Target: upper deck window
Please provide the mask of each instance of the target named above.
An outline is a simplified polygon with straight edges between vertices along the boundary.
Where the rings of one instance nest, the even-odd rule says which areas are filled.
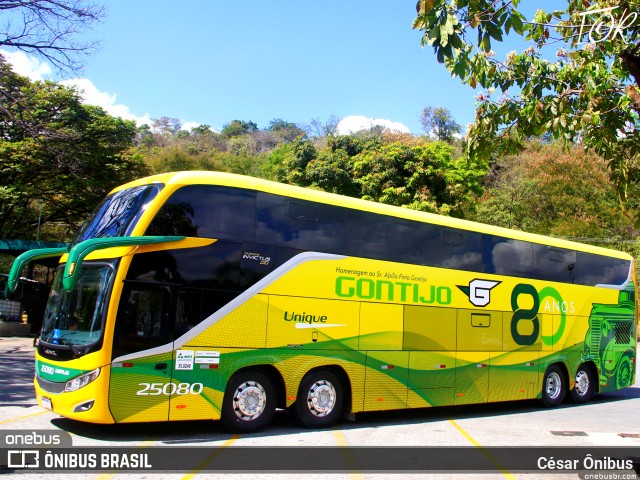
[[[253,241],[255,225],[255,192],[247,190],[213,185],[189,185],[181,188],[174,192],[155,216],[147,230],[146,235],[183,235],[192,237],[219,238],[240,241]]]
[[[146,235],[181,235],[222,239],[239,242],[253,242],[271,247],[313,251],[490,274],[585,285],[624,285],[629,275],[630,261],[581,252],[452,227],[447,227],[350,208],[257,191],[212,185],[190,185],[178,189],[162,207],[147,230]]]

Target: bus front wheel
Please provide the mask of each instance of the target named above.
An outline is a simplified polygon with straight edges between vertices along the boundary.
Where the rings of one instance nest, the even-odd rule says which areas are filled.
[[[333,426],[342,415],[344,399],[343,388],[340,379],[333,373],[327,370],[307,372],[300,384],[295,405],[296,418],[300,424],[308,428],[327,428]]]
[[[261,372],[255,371],[244,371],[236,374],[230,379],[225,392],[221,414],[221,420],[228,429],[237,433],[255,432],[267,426],[270,422],[275,412],[276,403],[274,386],[269,378]]]
[[[566,394],[566,387],[564,378],[564,374],[561,368],[556,365],[552,365],[546,369],[544,376],[542,390],[542,402],[547,407],[555,407],[561,404]]]

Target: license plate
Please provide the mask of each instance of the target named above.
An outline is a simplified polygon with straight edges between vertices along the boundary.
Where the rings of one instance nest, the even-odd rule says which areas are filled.
[[[50,398],[46,397],[42,396],[44,397],[41,397],[43,407],[47,409],[52,410],[52,403]]]

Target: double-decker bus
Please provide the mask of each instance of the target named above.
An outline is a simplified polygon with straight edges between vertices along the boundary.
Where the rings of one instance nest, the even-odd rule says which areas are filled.
[[[39,405],[66,417],[98,423],[219,419],[231,431],[250,432],[267,426],[277,408],[290,408],[301,425],[319,429],[360,412],[539,398],[547,406],[557,406],[566,399],[586,403],[595,392],[610,392],[633,384],[635,373],[637,324],[633,258],[624,253],[237,175],[213,172],[177,172],[145,178],[114,189],[98,207],[66,249],[27,252],[14,263],[9,280],[10,287],[26,263],[41,256],[61,256],[37,346],[35,388]]]

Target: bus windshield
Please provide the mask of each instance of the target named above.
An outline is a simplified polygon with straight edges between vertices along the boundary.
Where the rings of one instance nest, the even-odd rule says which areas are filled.
[[[92,265],[83,263],[76,287],[73,291],[66,291],[62,289],[62,282],[63,268],[58,269],[52,287],[44,317],[40,341],[54,345],[83,346],[91,344],[99,340],[102,336],[105,312],[114,274],[114,269],[112,265],[106,264]]]
[[[75,236],[71,243],[72,246],[87,239],[123,236],[130,234],[146,207],[156,196],[163,185],[155,184],[150,185],[134,187],[116,192],[106,197],[87,220]]]

